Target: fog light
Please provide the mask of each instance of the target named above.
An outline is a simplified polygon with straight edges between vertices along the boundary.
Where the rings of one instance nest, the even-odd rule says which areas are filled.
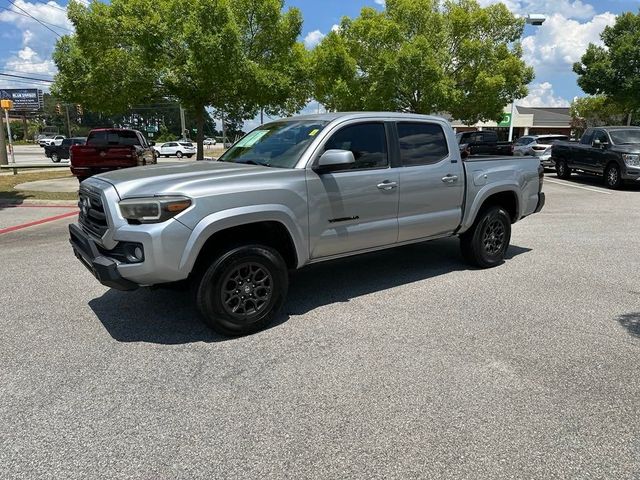
[[[144,261],[144,251],[142,245],[137,243],[127,243],[124,249],[126,258],[129,263],[140,263]]]

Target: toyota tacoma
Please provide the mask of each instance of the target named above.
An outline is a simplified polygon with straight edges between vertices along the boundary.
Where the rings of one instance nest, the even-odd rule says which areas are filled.
[[[289,271],[317,262],[449,236],[459,236],[464,259],[483,269],[502,264],[510,241],[512,223],[541,210],[545,202],[542,167],[536,158],[484,157],[462,159],[453,130],[445,120],[436,117],[393,113],[330,113],[289,118],[262,125],[238,141],[216,161],[161,165],[115,171],[91,177],[80,184],[79,223],[70,225],[70,239],[75,255],[103,285],[122,290],[187,281],[192,285],[195,300],[205,322],[223,335],[244,335],[261,329],[272,321],[287,298]]]

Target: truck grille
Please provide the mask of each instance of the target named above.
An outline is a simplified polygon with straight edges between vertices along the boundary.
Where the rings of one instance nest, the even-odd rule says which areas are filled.
[[[105,234],[108,229],[108,225],[102,199],[99,193],[91,191],[85,187],[81,187],[79,191],[79,201],[78,206],[80,210],[79,217],[79,223],[90,233],[100,238]]]

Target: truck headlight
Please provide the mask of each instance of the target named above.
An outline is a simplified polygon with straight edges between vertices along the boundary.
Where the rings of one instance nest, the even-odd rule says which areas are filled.
[[[622,157],[625,163],[630,166],[640,166],[640,154],[622,154]]]
[[[175,216],[190,207],[192,203],[191,199],[187,197],[175,196],[163,197],[125,199],[118,203],[122,216],[129,221],[133,223],[158,223],[163,222]]]

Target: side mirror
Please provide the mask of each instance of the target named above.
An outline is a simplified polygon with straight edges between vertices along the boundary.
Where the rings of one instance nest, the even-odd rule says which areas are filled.
[[[331,149],[324,152],[318,161],[314,169],[316,171],[320,173],[336,170],[348,169],[355,164],[355,158],[352,152],[348,150]]]

